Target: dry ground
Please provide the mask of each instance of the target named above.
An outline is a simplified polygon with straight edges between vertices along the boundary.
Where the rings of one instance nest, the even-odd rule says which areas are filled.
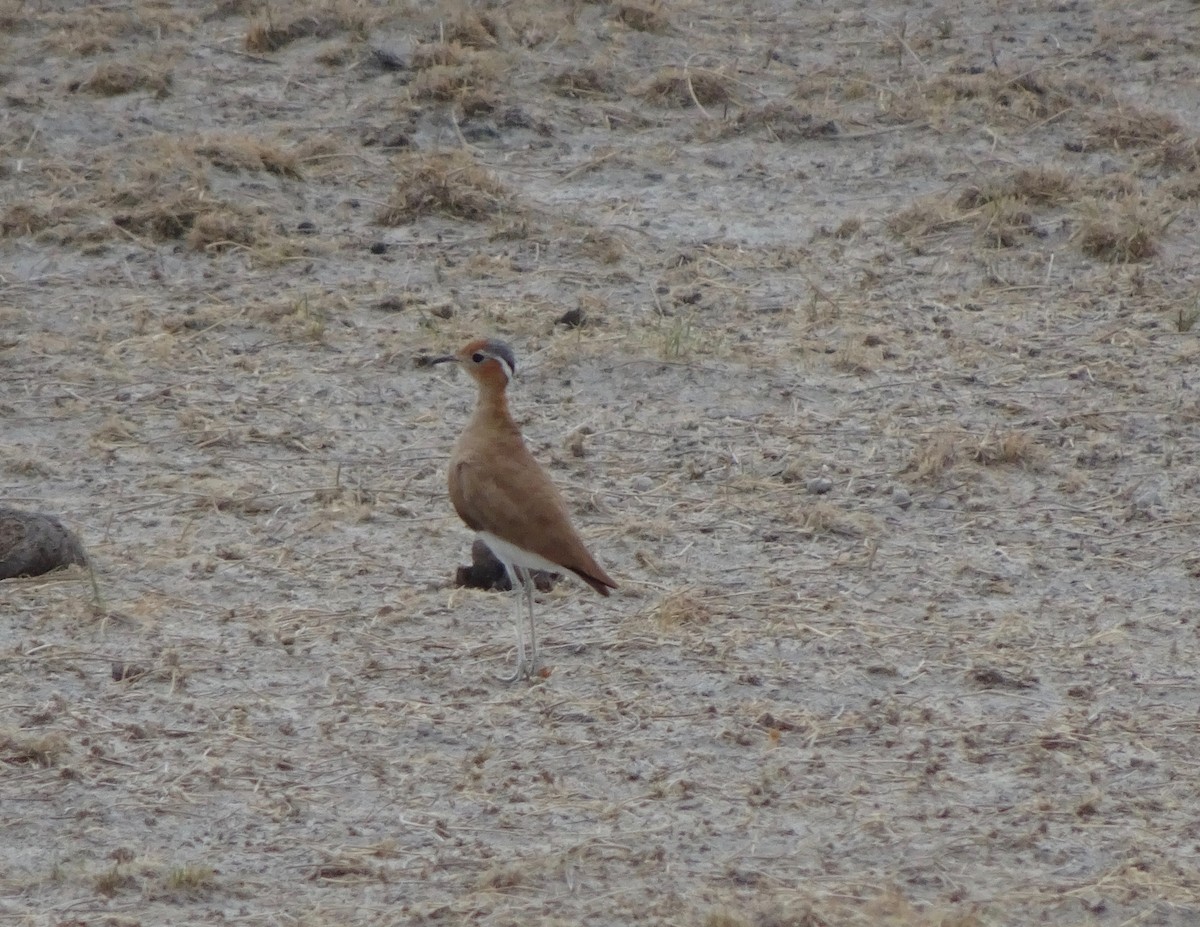
[[[89,545],[96,574],[6,582],[0,590],[0,924],[477,924],[894,925],[1191,925],[1200,921],[1200,682],[1197,669],[1200,479],[1196,202],[1200,194],[1200,7],[1189,0],[733,3],[312,3],[0,0],[0,483],[5,503],[63,514]],[[467,381],[415,361],[487,332],[512,341],[522,369],[512,399],[532,445],[566,490],[586,537],[622,587],[610,601],[568,583],[539,598],[551,676],[530,687],[492,682],[510,664],[512,597],[451,588],[471,541],[444,499],[443,463],[473,398]]]

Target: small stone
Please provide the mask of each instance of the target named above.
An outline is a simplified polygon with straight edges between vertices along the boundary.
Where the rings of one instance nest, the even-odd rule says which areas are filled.
[[[1154,483],[1150,483],[1137,487],[1130,495],[1130,515],[1151,520],[1155,518],[1158,513],[1165,511],[1165,507],[1160,487]]]
[[[826,477],[815,477],[806,481],[806,489],[809,494],[816,495],[823,495],[829,493],[833,487],[833,481]]]
[[[389,295],[385,297],[375,304],[375,309],[384,312],[401,312],[408,308],[411,304],[410,300],[400,296]]]
[[[136,679],[147,674],[148,670],[144,667],[137,664],[126,663],[122,661],[114,661],[111,665],[111,675],[113,680],[118,682]]]
[[[557,319],[555,324],[561,324],[569,328],[583,328],[587,323],[587,317],[585,311],[580,307],[569,310]]]
[[[550,128],[543,123],[539,124],[530,114],[518,106],[510,106],[503,110],[498,120],[498,124],[503,128],[514,129],[531,129],[544,134],[550,134]]]
[[[565,443],[565,447],[571,452],[572,456],[579,458],[583,458],[586,454],[586,437],[593,433],[593,429],[587,426],[581,426],[573,431],[568,437]]]
[[[396,48],[374,47],[371,51],[371,57],[376,66],[385,71],[398,71],[407,69],[407,62],[411,55],[411,48]]]

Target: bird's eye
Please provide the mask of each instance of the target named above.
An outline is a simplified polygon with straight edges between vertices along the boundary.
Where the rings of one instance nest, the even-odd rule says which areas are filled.
[[[471,358],[474,363],[479,364],[483,362],[485,358],[485,355],[479,352],[475,352]]]

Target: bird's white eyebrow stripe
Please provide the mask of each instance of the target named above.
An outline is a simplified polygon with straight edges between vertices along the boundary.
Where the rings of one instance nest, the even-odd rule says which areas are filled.
[[[506,358],[502,357],[497,353],[488,355],[502,364],[509,381],[513,380],[515,376],[515,371]]]

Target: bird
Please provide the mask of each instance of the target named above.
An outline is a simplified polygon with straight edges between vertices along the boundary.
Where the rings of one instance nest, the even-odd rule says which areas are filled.
[[[516,373],[516,360],[510,345],[493,338],[476,338],[454,353],[431,359],[428,364],[455,363],[466,370],[478,386],[477,405],[451,451],[447,481],[450,500],[459,517],[481,539],[504,566],[514,589],[523,588],[530,629],[530,658],[526,658],[521,610],[516,611],[517,669],[505,682],[531,678],[539,671],[531,570],[571,573],[604,597],[618,586],[592,555],[572,524],[564,497],[528,448],[508,407],[507,388]]]

